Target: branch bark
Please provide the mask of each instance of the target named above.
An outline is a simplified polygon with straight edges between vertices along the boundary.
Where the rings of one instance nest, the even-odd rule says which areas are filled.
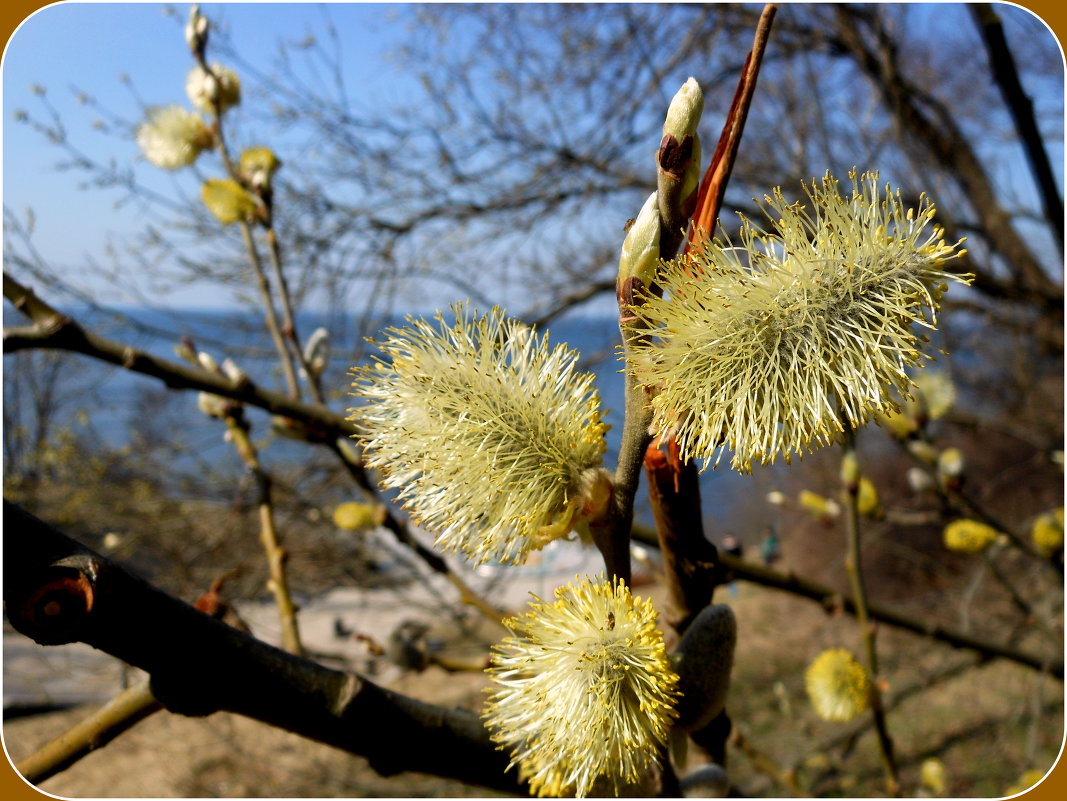
[[[513,773],[507,772],[508,757],[497,749],[477,715],[465,710],[439,708],[384,689],[355,674],[332,670],[262,642],[200,612],[149,585],[6,500],[4,504],[4,590],[9,618],[15,629],[44,645],[82,641],[150,673],[152,693],[167,710],[200,717],[225,709],[368,758],[372,768],[387,776],[411,769],[509,792],[525,792]]]
[[[955,629],[926,621],[889,606],[868,603],[867,613],[870,621],[882,623],[942,642],[953,647],[970,649],[990,658],[1003,658],[1048,674],[1060,680],[1064,679],[1064,659],[1057,655],[1043,656],[962,632]],[[810,599],[825,607],[837,607],[849,614],[855,615],[855,604],[838,590],[791,573],[782,573],[719,551],[719,562],[732,578],[750,582]],[[659,547],[655,533],[649,530],[634,528],[634,539],[653,547]]]
[[[70,317],[56,310],[32,291],[5,273],[3,279],[4,296],[34,323],[33,328],[4,329],[4,354],[21,350],[50,348],[80,353],[162,381],[169,388],[205,391],[243,402],[298,421],[322,436],[347,437],[356,433],[356,427],[342,416],[319,405],[300,402],[289,398],[282,394],[260,388],[250,381],[235,382],[207,371],[153,356],[133,347],[99,336],[83,327]]]

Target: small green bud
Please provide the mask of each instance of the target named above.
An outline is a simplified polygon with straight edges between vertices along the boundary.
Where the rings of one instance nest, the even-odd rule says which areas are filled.
[[[619,268],[619,278],[620,288],[628,279],[632,279],[631,285],[639,283],[641,288],[647,289],[653,281],[660,261],[660,244],[662,223],[658,209],[658,192],[653,192],[644,203],[634,223],[630,226],[621,249]]]

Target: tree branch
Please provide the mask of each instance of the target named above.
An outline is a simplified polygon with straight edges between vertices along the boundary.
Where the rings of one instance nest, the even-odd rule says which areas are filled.
[[[916,616],[888,606],[870,603],[867,609],[869,619],[937,640],[953,647],[974,650],[989,658],[1003,658],[1048,674],[1061,680],[1065,677],[1063,656],[1042,656],[978,637],[947,627],[920,619]],[[838,590],[790,573],[782,573],[747,561],[720,551],[719,559],[723,567],[733,578],[750,582],[810,599],[825,607],[837,607],[850,614],[855,614],[855,604]],[[634,539],[653,547],[658,546],[655,533],[646,529],[634,528]]]
[[[970,10],[983,37],[988,53],[991,70],[1013,119],[1040,193],[1046,220],[1061,250],[1064,246],[1064,207],[1058,183],[1055,177],[1033,113],[1033,104],[1022,86],[1013,56],[1008,46],[1000,17],[989,3],[970,4]]]
[[[478,717],[467,710],[439,708],[384,689],[353,673],[332,670],[259,641],[158,590],[5,500],[4,505],[4,590],[9,618],[15,629],[44,645],[82,641],[150,673],[152,694],[171,712],[201,717],[225,709],[368,758],[373,768],[386,777],[408,769],[451,778],[508,792],[524,792],[514,773],[507,773],[508,757],[497,749]]]
[[[236,382],[200,369],[156,357],[135,348],[97,335],[55,309],[9,275],[4,273],[4,296],[33,321],[33,328],[4,329],[4,353],[30,349],[52,348],[79,353],[161,380],[169,388],[205,391],[240,401],[301,422],[322,436],[347,437],[356,433],[356,427],[342,416],[319,405],[299,402],[281,394],[260,388],[250,381]]]

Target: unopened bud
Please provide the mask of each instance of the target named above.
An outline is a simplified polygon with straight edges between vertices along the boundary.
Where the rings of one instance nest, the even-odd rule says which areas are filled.
[[[706,725],[723,711],[728,692],[737,636],[736,621],[733,611],[729,606],[719,604],[706,607],[700,612],[686,630],[676,649],[675,669],[679,677],[678,688],[682,695],[675,726],[684,731],[695,731]]]
[[[230,411],[230,403],[227,399],[215,394],[204,392],[199,392],[197,400],[198,409],[204,414],[209,417],[223,419],[229,415]]]
[[[912,440],[907,446],[910,453],[921,462],[931,466],[937,463],[938,459],[938,453],[936,448],[926,441],[920,440]]]
[[[192,4],[184,30],[185,40],[191,52],[195,55],[202,56],[208,40],[209,23],[206,17],[201,15],[199,4]]]
[[[227,357],[223,362],[221,368],[223,373],[236,385],[243,385],[250,382],[248,375],[230,358]]]
[[[201,196],[204,204],[220,223],[227,225],[242,221],[248,222],[254,219],[257,211],[256,200],[242,186],[232,179],[210,179],[205,181],[201,189]]]
[[[951,378],[947,372],[927,368],[917,373],[914,379],[919,412],[915,415],[921,419],[920,414],[931,421],[942,417],[950,410],[956,399],[956,390]]]
[[[822,522],[828,522],[838,517],[840,513],[840,507],[834,500],[826,498],[808,490],[803,490],[798,495],[798,502],[800,506]]]
[[[964,468],[964,459],[962,453],[956,448],[949,448],[940,453],[937,460],[937,465],[939,476],[943,479],[957,479],[962,475]]]
[[[333,516],[334,524],[339,528],[346,530],[359,530],[371,528],[381,525],[385,518],[386,510],[382,504],[371,504],[353,501],[340,504],[334,511]]]
[[[282,164],[270,148],[258,146],[245,149],[240,155],[240,169],[244,178],[251,187],[258,190],[270,190],[273,175]]]
[[[933,479],[927,471],[918,467],[912,467],[908,469],[906,476],[908,483],[913,492],[918,494],[930,491],[934,489],[936,485]]]
[[[840,471],[841,480],[845,487],[850,492],[854,492],[858,487],[860,481],[861,475],[858,459],[854,451],[850,450],[845,453],[842,461]]]
[[[882,513],[879,496],[876,488],[872,482],[866,477],[861,477],[858,487],[857,496],[857,508],[860,514],[870,517],[876,518],[881,517]]]
[[[659,158],[660,167],[683,179],[679,196],[683,200],[692,195],[700,182],[701,146],[697,131],[703,108],[703,93],[698,83],[691,76],[673,98],[665,118]],[[678,169],[684,165],[684,174]]]
[[[919,426],[917,421],[904,411],[889,411],[876,414],[876,421],[896,439],[905,440],[918,430]]]
[[[690,77],[676,93],[669,106],[663,128],[663,134],[672,136],[680,143],[685,136],[695,135],[702,115],[704,100],[701,88],[696,80]]]
[[[217,373],[221,370],[217,362],[208,352],[199,352],[197,355],[197,360],[201,367],[208,372]]]
[[[767,493],[766,498],[767,502],[778,507],[784,505],[789,501],[786,495],[780,491],[774,490]]]
[[[662,223],[657,202],[659,192],[653,192],[643,205],[636,219],[627,233],[622,246],[619,267],[619,282],[621,287],[631,278],[631,286],[639,284],[638,289],[647,289],[654,280],[660,260],[660,244]]]
[[[328,330],[320,326],[312,334],[305,347],[305,361],[312,378],[318,378],[323,374],[327,366],[330,355],[330,339]]]

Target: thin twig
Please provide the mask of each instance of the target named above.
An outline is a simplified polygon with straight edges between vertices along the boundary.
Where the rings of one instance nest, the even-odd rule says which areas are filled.
[[[125,689],[85,719],[16,763],[16,770],[30,783],[36,785],[61,772],[92,751],[101,748],[142,720],[163,708],[151,691],[149,683],[147,679],[135,686]]]
[[[281,363],[289,394],[294,399],[300,399],[300,390],[288,348],[279,325],[269,281],[263,268],[262,261],[254,240],[252,224],[245,219],[238,222],[245,248],[264,310],[266,324]],[[211,99],[214,111],[214,128],[216,148],[228,177],[241,184],[240,176],[229,151],[223,124],[223,110],[217,96]],[[203,49],[193,54],[201,69],[214,81],[216,86],[221,85],[219,77],[206,60]]]
[[[246,250],[263,306],[268,330],[279,356],[290,397],[300,399],[300,391],[290,352],[278,323],[277,314],[271,292],[269,281],[264,270],[260,256],[253,237],[252,226],[248,221],[240,220],[239,224]]]
[[[347,437],[357,433],[356,426],[342,416],[321,405],[304,403],[274,392],[260,388],[249,380],[234,381],[207,371],[156,357],[134,347],[99,336],[48,304],[5,272],[4,277],[4,296],[35,323],[33,328],[4,329],[4,353],[30,349],[57,349],[75,352],[161,380],[170,388],[204,391],[246,403],[303,423],[323,436]]]
[[[899,794],[900,788],[892,740],[888,730],[879,682],[879,674],[875,628],[869,618],[861,557],[860,536],[860,519],[858,499],[859,481],[846,478],[844,489],[846,505],[847,550],[845,565],[851,587],[856,619],[861,635],[866,660],[871,679],[871,709],[888,792],[894,796]],[[844,450],[846,459],[855,459],[855,433],[846,420]]]
[[[267,587],[274,597],[279,614],[283,647],[292,654],[303,655],[304,651],[300,638],[295,606],[289,589],[286,567],[288,552],[281,546],[274,519],[274,510],[270,477],[261,467],[256,449],[249,436],[248,423],[241,414],[226,415],[225,421],[234,446],[254,479],[256,486],[260,525],[260,539],[267,558],[269,573]]]
[[[914,613],[875,603],[867,603],[867,614],[870,621],[886,624],[958,648],[973,650],[990,658],[1002,658],[1051,675],[1061,680],[1064,676],[1064,662],[1061,654],[1043,655],[1020,650],[1007,644],[984,639],[959,630],[928,621]],[[719,561],[733,579],[746,581],[808,599],[827,609],[833,608],[855,615],[854,601],[836,589],[810,580],[792,573],[783,573],[720,551]],[[635,540],[653,547],[659,547],[655,533],[647,529],[635,527],[633,534]]]

